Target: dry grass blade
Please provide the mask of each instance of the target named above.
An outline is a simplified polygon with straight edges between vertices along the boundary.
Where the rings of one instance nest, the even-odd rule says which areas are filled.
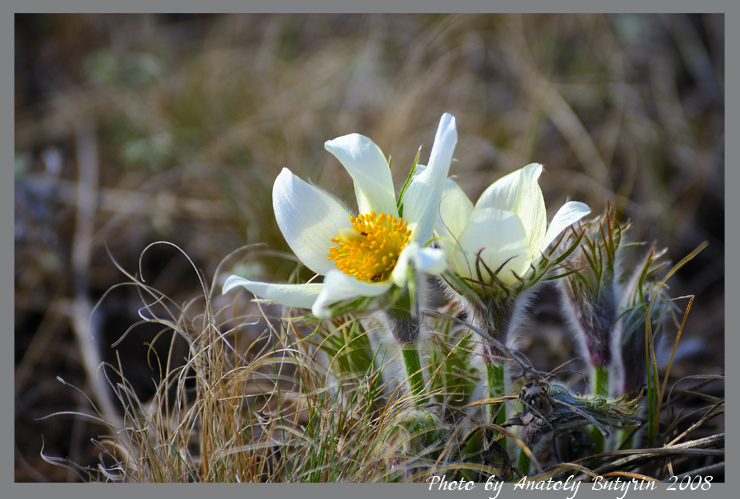
[[[659,378],[657,360],[651,322],[651,313],[661,290],[665,285],[666,281],[685,265],[694,259],[709,243],[705,241],[670,269],[666,275],[660,282],[653,294],[646,312],[645,331],[646,339],[645,343],[646,363],[652,368],[648,370],[648,400],[650,401],[648,421],[648,442],[652,444],[655,440],[660,417],[660,409],[670,369],[670,363],[667,370],[662,385],[658,387]],[[693,297],[685,312],[681,328],[678,333],[671,357],[672,359],[680,337],[681,331],[693,300]]]
[[[692,441],[685,442],[668,447],[653,449],[638,449],[627,451],[616,451],[608,454],[615,456],[627,455],[596,469],[595,472],[601,475],[618,470],[632,469],[659,458],[670,456],[690,455],[694,454],[699,455],[706,455],[723,456],[725,451],[717,451],[713,449],[723,449],[725,441],[723,433]]]

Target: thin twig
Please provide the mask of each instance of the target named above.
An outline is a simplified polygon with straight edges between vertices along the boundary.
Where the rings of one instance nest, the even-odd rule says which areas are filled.
[[[113,422],[119,419],[103,377],[97,375],[97,371],[102,362],[101,356],[95,340],[96,336],[91,319],[92,305],[87,294],[89,269],[92,251],[92,242],[94,234],[99,167],[97,141],[94,128],[88,123],[83,123],[77,127],[78,200],[75,229],[72,250],[72,267],[75,288],[72,309],[72,325],[86,375],[102,416],[107,420]]]

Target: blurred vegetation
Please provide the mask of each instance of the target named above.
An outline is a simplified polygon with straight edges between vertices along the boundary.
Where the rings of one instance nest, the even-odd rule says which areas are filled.
[[[156,240],[170,241],[185,251],[210,283],[218,265],[232,250],[258,242],[273,250],[288,250],[272,214],[271,186],[284,166],[346,200],[353,199],[350,177],[323,147],[325,141],[354,131],[369,136],[391,157],[396,185],[402,184],[419,146],[425,163],[439,116],[446,111],[457,117],[459,139],[452,171],[473,200],[497,177],[535,161],[547,167],[541,183],[548,207],[559,207],[566,197],[587,202],[597,214],[609,203],[632,222],[631,236],[669,247],[669,257],[676,263],[706,239],[710,245],[674,279],[672,295],[697,294],[673,368],[675,374],[724,373],[724,16],[716,15],[64,15],[15,15],[15,249],[16,481],[73,480],[77,477],[40,459],[40,450],[84,463],[97,463],[97,452],[88,441],[101,431],[95,424],[71,418],[39,418],[86,404],[75,392],[61,390],[56,375],[83,388],[87,382],[84,355],[71,329],[74,297],[85,296],[94,303],[123,277],[112,261],[135,274],[143,249]],[[136,320],[140,303],[135,289],[113,292],[92,316],[102,357],[111,361],[116,351],[132,365],[126,376],[146,400],[156,376],[146,363],[147,347],[159,330],[140,326],[115,348],[110,347]],[[198,294],[198,280],[185,258],[172,247],[156,246],[142,256],[143,279],[181,304]],[[243,264],[253,278],[286,281],[296,263],[251,249],[228,264]],[[543,336],[523,342],[523,349],[545,341],[554,366],[570,347],[559,335]],[[91,208],[84,212],[81,192],[91,194]],[[91,224],[85,239],[83,223]]]

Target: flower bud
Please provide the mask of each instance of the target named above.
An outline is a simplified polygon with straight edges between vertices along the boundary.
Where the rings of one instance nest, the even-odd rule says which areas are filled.
[[[583,355],[592,366],[605,368],[611,364],[613,355],[611,345],[614,325],[617,319],[618,301],[615,264],[623,234],[629,223],[621,224],[617,221],[616,216],[608,210],[600,217],[580,224],[584,233],[580,248],[574,254],[567,264],[570,272],[565,278],[558,280],[564,297],[563,306]],[[574,231],[569,237],[577,237]]]
[[[615,350],[619,352],[619,362],[616,368],[620,378],[619,392],[627,394],[639,392],[645,384],[648,358],[646,350],[646,315],[652,299],[655,301],[650,314],[650,323],[653,338],[656,346],[660,338],[667,316],[673,316],[675,308],[665,290],[654,277],[655,273],[669,264],[663,257],[668,249],[657,251],[654,243],[642,263],[638,266],[623,289],[622,296],[623,302],[620,308],[620,319],[615,334],[614,342]]]

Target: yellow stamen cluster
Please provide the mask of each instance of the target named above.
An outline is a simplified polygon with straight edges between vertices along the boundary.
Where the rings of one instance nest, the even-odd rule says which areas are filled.
[[[334,260],[337,268],[359,280],[376,281],[382,281],[388,278],[396,264],[401,251],[409,241],[412,232],[407,227],[408,223],[387,214],[376,215],[374,211],[367,214],[361,214],[357,217],[350,217],[353,229],[341,231],[336,238],[330,239],[339,245],[331,248],[327,259]]]

